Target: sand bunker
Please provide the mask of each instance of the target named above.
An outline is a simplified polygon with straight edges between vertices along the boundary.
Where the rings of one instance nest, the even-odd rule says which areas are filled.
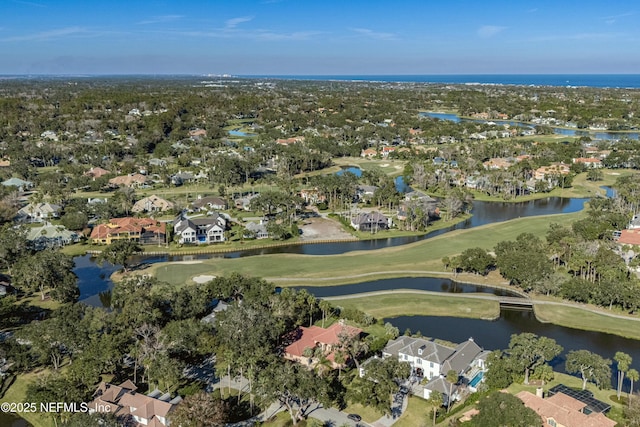
[[[200,275],[192,278],[193,281],[199,284],[207,283],[208,282],[216,278],[216,276],[210,275]]]

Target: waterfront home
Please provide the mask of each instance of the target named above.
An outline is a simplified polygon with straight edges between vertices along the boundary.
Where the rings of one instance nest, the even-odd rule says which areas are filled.
[[[392,220],[381,213],[376,211],[365,212],[355,215],[351,220],[351,225],[355,230],[367,232],[372,232],[389,229],[392,224]]]
[[[49,223],[48,223],[38,227],[29,228],[26,238],[36,250],[41,250],[49,248],[61,247],[70,244],[78,242],[80,238],[77,232],[71,231],[60,225],[55,226]]]
[[[542,420],[543,426],[564,427],[613,427],[617,425],[616,422],[608,418],[600,411],[590,407],[584,402],[568,395],[562,392],[558,392],[546,398],[543,397],[541,387],[536,394],[526,391],[519,392],[516,396],[523,401],[524,405],[537,413]],[[573,394],[569,388],[568,393]],[[605,406],[610,408],[610,404]]]
[[[428,399],[433,391],[439,391],[449,396],[449,383],[446,383],[447,387],[446,393],[442,391],[444,378],[451,369],[458,374],[458,384],[464,384],[471,388],[477,387],[478,383],[482,381],[486,367],[485,361],[489,353],[477,345],[472,338],[452,348],[423,338],[417,338],[406,336],[401,336],[394,340],[389,341],[382,352],[383,357],[394,357],[403,362],[408,362],[412,368],[412,376],[418,380],[425,379],[427,383],[413,390],[426,399]],[[452,399],[457,398],[459,388],[453,387],[451,394]]]
[[[295,330],[287,334],[284,338],[286,345],[284,351],[284,358],[301,364],[308,367],[314,367],[320,362],[321,358],[328,360],[333,370],[345,366],[349,361],[348,356],[341,360],[336,360],[336,356],[335,351],[343,336],[349,338],[353,338],[360,335],[363,331],[358,328],[346,325],[343,321],[339,321],[328,328],[319,327],[314,325],[310,327],[299,327]]]
[[[570,166],[561,162],[559,163],[555,162],[548,166],[543,166],[539,168],[534,171],[534,179],[537,180],[551,179],[552,176],[567,175],[570,173]]]
[[[260,223],[254,222],[248,222],[245,226],[245,231],[243,235],[244,238],[264,239],[269,237],[269,234],[267,230],[266,225],[263,221],[258,222]]]
[[[226,219],[215,212],[213,215],[206,217],[189,219],[181,215],[174,222],[174,229],[175,237],[180,244],[188,243],[199,244],[221,243],[225,241]]]
[[[113,241],[125,239],[134,241],[143,244],[160,244],[165,243],[166,237],[166,224],[149,218],[138,218],[127,217],[123,218],[116,218],[110,219],[108,223],[96,225],[92,230],[90,237],[91,242],[95,244],[111,244]]]

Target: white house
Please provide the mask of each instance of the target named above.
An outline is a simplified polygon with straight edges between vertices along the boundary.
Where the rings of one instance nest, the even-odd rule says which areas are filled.
[[[18,211],[18,220],[26,222],[36,222],[41,223],[53,218],[58,218],[62,207],[58,205],[47,203],[34,203],[32,202]]]
[[[202,218],[193,218],[191,219],[181,216],[174,222],[174,232],[180,244],[186,243],[205,244],[224,242],[226,240],[224,235],[227,223],[225,218],[218,214],[213,214],[215,215]]]

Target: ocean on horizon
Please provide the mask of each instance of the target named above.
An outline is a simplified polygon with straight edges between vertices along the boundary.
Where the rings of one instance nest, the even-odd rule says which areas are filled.
[[[640,74],[635,74],[457,74],[453,75],[256,75],[238,76],[249,78],[267,78],[293,80],[338,81],[379,82],[427,83],[440,84],[465,84],[472,85],[476,84],[491,85],[548,86],[575,87],[622,88],[640,88]]]

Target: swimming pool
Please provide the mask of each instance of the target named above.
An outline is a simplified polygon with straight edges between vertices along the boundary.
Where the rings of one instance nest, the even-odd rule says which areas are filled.
[[[469,384],[470,386],[475,388],[481,381],[483,377],[484,372],[482,371],[477,374],[474,377],[470,382]]]

